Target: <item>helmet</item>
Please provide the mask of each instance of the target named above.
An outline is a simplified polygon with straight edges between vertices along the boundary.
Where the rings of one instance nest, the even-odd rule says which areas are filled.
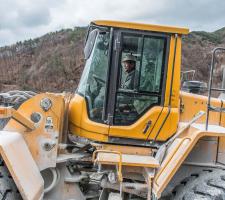
[[[127,54],[122,60],[122,62],[131,61],[136,62],[136,60],[135,56],[134,56],[131,54]]]

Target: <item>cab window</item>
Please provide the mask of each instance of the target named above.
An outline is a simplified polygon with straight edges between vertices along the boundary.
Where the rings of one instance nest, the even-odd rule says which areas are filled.
[[[124,33],[121,38],[122,42],[120,57],[119,61],[120,69],[117,91],[116,96],[116,104],[115,111],[114,124],[119,125],[128,125],[133,123],[139,118],[150,108],[156,105],[160,105],[161,101],[162,91],[162,86],[164,71],[165,62],[166,46],[167,38],[165,37],[132,34]]]
[[[109,36],[109,32],[98,30],[92,30],[92,31],[86,45],[85,49],[87,50],[87,54],[86,59],[87,58],[84,70],[78,87],[77,92],[85,97],[87,105],[88,110],[89,118],[94,121],[104,123],[103,114],[104,116],[104,106],[106,99],[106,87],[108,67],[108,60]]]

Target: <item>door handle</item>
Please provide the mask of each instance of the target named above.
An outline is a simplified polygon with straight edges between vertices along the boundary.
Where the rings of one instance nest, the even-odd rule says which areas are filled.
[[[143,131],[143,134],[146,134],[150,127],[152,123],[152,121],[150,119],[146,124],[146,125]]]

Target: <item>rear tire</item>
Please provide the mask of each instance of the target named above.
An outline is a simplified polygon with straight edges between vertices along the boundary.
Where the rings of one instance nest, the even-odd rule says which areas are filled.
[[[200,174],[192,176],[183,181],[182,182],[182,183],[175,188],[172,195],[169,199],[178,200],[225,200],[225,172],[224,170],[220,170],[216,169],[218,170],[206,171],[205,171]]]
[[[0,200],[22,200],[22,198],[11,176],[7,168],[2,160],[0,160]]]

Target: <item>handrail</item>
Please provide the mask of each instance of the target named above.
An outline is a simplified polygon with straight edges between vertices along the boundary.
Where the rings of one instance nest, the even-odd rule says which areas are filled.
[[[207,132],[208,128],[209,114],[209,113],[211,106],[210,102],[211,98],[211,94],[212,90],[223,91],[223,89],[213,88],[212,87],[212,82],[213,72],[215,65],[215,56],[218,51],[224,51],[225,53],[225,48],[221,47],[218,47],[214,49],[212,54],[211,65],[210,73],[209,86],[208,94],[207,109],[206,122],[206,126],[205,128]]]
[[[118,170],[117,175],[118,173],[118,178],[119,182],[122,182],[123,181],[122,172],[122,156],[121,152],[116,151],[104,150],[97,150],[95,151],[94,152],[92,158],[92,162],[94,163],[98,162],[97,159],[97,154],[100,153],[110,153],[119,155]]]

